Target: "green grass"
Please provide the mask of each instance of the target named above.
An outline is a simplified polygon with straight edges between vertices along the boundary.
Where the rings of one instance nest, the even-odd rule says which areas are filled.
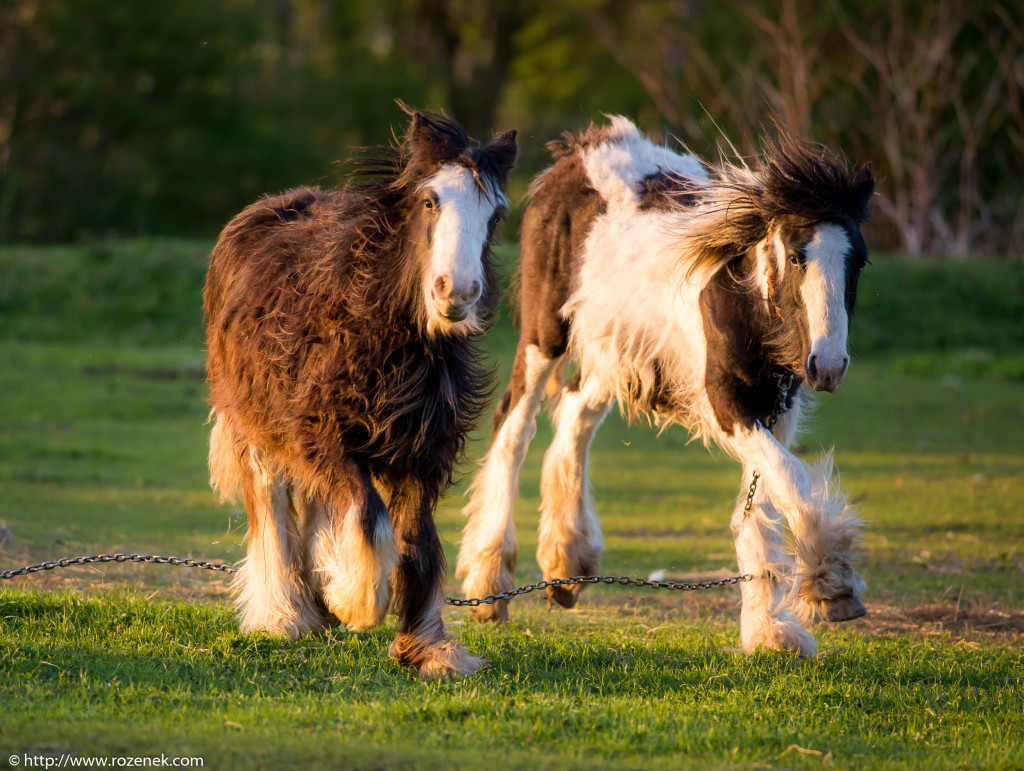
[[[223,576],[177,568],[135,565],[76,568],[13,580],[0,590],[0,764],[12,753],[203,756],[207,768],[740,768],[1018,768],[1024,765],[1024,653],[1024,449],[1024,384],[1014,364],[1024,347],[1023,266],[1017,263],[913,263],[878,259],[866,275],[853,333],[859,357],[840,393],[822,398],[802,446],[807,458],[834,444],[845,484],[871,524],[857,553],[871,612],[866,622],[817,629],[822,656],[814,661],[738,653],[737,590],[677,595],[605,587],[589,588],[578,611],[549,613],[537,594],[515,600],[509,626],[475,626],[462,609],[448,612],[457,634],[493,666],[462,682],[420,682],[386,658],[394,625],[360,636],[340,630],[297,642],[238,633]],[[238,561],[245,522],[239,509],[218,504],[206,484],[200,295],[206,245],[152,240],[74,249],[0,249],[0,513],[16,542],[0,548],[0,568],[69,555],[125,550]],[[736,464],[708,453],[675,428],[661,435],[611,416],[595,441],[591,471],[607,544],[602,568],[608,573],[698,578],[736,571],[727,519],[741,482]],[[539,465],[551,429],[543,417],[523,473],[519,510],[520,582],[534,581]],[[464,480],[437,512],[451,562],[459,538]],[[504,320],[488,339],[504,380],[515,333]],[[479,435],[469,453],[477,459],[485,447]]]
[[[492,668],[463,682],[419,682],[385,657],[391,629],[361,635],[333,632],[313,641],[288,642],[236,632],[230,612],[221,607],[154,602],[123,594],[83,600],[71,594],[21,594],[0,599],[6,627],[21,643],[0,655],[3,691],[23,705],[5,716],[4,728],[10,737],[33,737],[52,752],[200,754],[213,768],[247,767],[484,768],[499,762],[502,769],[748,767],[753,764],[816,768],[830,757],[838,767],[1014,768],[1024,761],[1020,746],[1023,653],[1017,648],[986,646],[976,648],[907,636],[878,639],[837,631],[824,634],[825,655],[813,662],[762,654],[747,658],[735,652],[735,634],[714,621],[674,622],[650,611],[613,611],[550,615],[534,606],[522,609],[506,628],[459,627],[464,640],[493,661]]]

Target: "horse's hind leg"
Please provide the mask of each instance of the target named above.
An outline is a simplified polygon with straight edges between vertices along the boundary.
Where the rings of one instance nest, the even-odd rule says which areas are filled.
[[[470,655],[446,630],[441,613],[444,603],[445,559],[434,521],[433,512],[436,496],[428,496],[417,481],[407,480],[392,488],[389,502],[400,559],[393,573],[394,609],[398,617],[398,633],[390,649],[390,655],[402,664],[416,669],[420,675],[431,677],[468,675],[486,664],[484,660]]]
[[[394,536],[387,509],[373,484],[368,471],[354,462],[347,471],[347,487],[337,490],[328,501],[307,498],[302,505],[306,512],[302,534],[309,567],[309,581],[333,615],[351,630],[360,631],[375,628],[382,623],[389,607],[391,596],[389,581],[397,559]]]
[[[588,477],[588,456],[590,443],[614,401],[601,390],[597,378],[584,378],[581,383],[578,376],[563,387],[555,412],[556,435],[544,458],[541,485],[541,513],[537,558],[546,580],[594,574],[599,570],[603,541],[599,522],[594,512]],[[547,587],[549,596],[564,607],[573,607],[583,586],[578,584],[570,587]]]
[[[513,573],[517,562],[518,550],[513,515],[518,493],[518,475],[529,445],[536,431],[536,417],[544,396],[545,385],[556,369],[560,356],[548,357],[538,345],[521,343],[516,354],[511,382],[498,408],[495,433],[483,466],[477,474],[470,488],[471,499],[463,510],[468,519],[464,532],[457,564],[456,576],[463,579],[463,592],[468,597],[481,597],[514,588]],[[504,621],[508,618],[507,601],[500,601],[490,605],[481,605],[472,610],[478,620]]]
[[[233,583],[241,610],[241,627],[244,632],[258,630],[297,637],[322,628],[324,624],[322,613],[301,578],[298,546],[299,542],[290,501],[288,485],[282,476],[272,470],[254,448],[250,448],[238,467],[243,497],[249,520],[247,558]]]

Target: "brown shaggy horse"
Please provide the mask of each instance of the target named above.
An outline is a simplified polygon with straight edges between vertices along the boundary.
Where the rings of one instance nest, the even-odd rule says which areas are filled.
[[[474,340],[487,324],[500,296],[489,250],[494,229],[507,205],[503,189],[518,152],[514,130],[498,135],[489,146],[477,148],[454,121],[414,113],[402,145],[374,150],[357,161],[360,183],[342,190],[298,189],[253,203],[227,225],[212,253],[204,296],[212,428],[209,460],[212,484],[227,499],[242,497],[249,520],[247,558],[236,580],[242,628],[298,637],[339,621],[354,631],[379,626],[390,606],[398,615],[398,633],[390,651],[392,657],[426,675],[467,674],[483,665],[447,634],[441,617],[445,560],[432,516],[438,499],[452,483],[454,468],[490,393],[490,371],[482,366]]]

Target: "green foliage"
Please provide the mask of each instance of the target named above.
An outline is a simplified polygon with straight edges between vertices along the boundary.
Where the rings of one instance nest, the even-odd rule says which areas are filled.
[[[301,184],[333,184],[340,181],[332,162],[346,158],[354,146],[385,142],[405,123],[393,100],[449,112],[483,142],[498,129],[518,127],[524,155],[511,191],[518,200],[530,177],[548,163],[545,142],[619,111],[655,135],[679,137],[699,154],[713,156],[730,141],[744,153],[755,151],[768,113],[776,113],[802,134],[877,165],[881,201],[869,241],[918,253],[1011,253],[1020,249],[1022,90],[1024,47],[1010,5],[971,2],[835,3],[797,9],[796,2],[684,3],[673,0],[564,0],[482,3],[469,0],[383,0],[335,3],[324,0],[182,0],[171,5],[128,0],[10,0],[0,5],[0,242],[57,242],[132,235],[212,236],[229,217],[258,196]]]
[[[118,234],[213,234],[233,213],[262,194],[327,178],[331,161],[347,156],[352,145],[388,139],[390,126],[401,121],[392,99],[422,100],[423,92],[400,65],[367,56],[366,41],[355,42],[350,28],[359,22],[343,3],[335,17],[341,47],[328,58],[316,55],[316,37],[320,32],[315,14],[266,2],[185,0],[172,4],[94,0],[18,0],[0,9],[6,51],[0,54],[0,93],[10,93],[10,101],[0,101],[0,241],[60,241]]]
[[[969,351],[975,359],[982,360],[987,356],[1019,354],[1024,350],[1024,263],[1017,261],[966,260],[956,261],[929,261],[892,259],[881,255],[864,271],[860,283],[851,336],[855,353],[865,356],[922,354],[928,356]]]

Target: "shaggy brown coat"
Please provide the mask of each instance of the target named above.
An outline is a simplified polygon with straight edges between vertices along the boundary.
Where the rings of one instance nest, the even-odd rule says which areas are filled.
[[[427,335],[422,285],[428,236],[419,237],[428,226],[419,185],[444,164],[458,164],[472,171],[483,192],[502,189],[516,158],[515,131],[500,135],[488,148],[476,148],[455,122],[414,114],[407,140],[398,148],[378,148],[357,161],[357,179],[369,180],[342,190],[298,189],[253,203],[227,225],[211,255],[204,299],[207,328],[210,405],[233,431],[232,441],[240,465],[253,450],[298,493],[330,503],[349,501],[353,487],[377,486],[388,505],[400,557],[392,585],[401,633],[411,630],[433,602],[444,576],[444,557],[431,516],[438,499],[450,486],[466,440],[491,396],[491,371],[484,366],[475,336],[460,333]],[[478,304],[481,318],[489,319],[501,296],[488,242],[483,249],[484,293]],[[362,521],[368,537],[375,523],[370,512]],[[251,497],[242,477],[240,493],[248,505]],[[257,527],[250,505],[250,529]]]

